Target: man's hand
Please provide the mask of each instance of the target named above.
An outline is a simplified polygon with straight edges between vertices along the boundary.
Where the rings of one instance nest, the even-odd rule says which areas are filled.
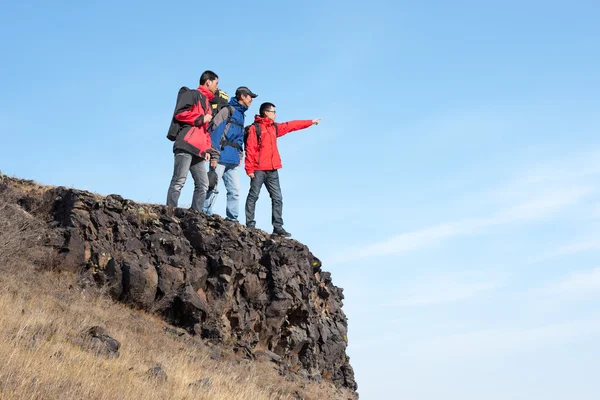
[[[251,173],[246,174],[251,178],[253,179],[255,176],[253,172]]]
[[[210,154],[211,153],[206,152],[204,157],[205,161],[209,161],[211,157]]]
[[[317,119],[313,119],[312,122],[313,125],[318,125],[321,119],[322,118],[315,118]]]
[[[214,159],[210,161],[210,167],[215,168],[217,167],[217,162],[218,164],[217,160],[214,160]]]
[[[209,123],[211,122],[213,117],[212,114],[205,114],[203,118],[203,122],[205,123]]]

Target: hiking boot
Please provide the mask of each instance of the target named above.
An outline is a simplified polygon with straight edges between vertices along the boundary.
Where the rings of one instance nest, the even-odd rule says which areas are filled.
[[[272,234],[273,235],[280,236],[288,238],[292,236],[292,234],[288,232],[283,228],[279,228],[274,230]]]
[[[255,232],[256,231],[256,227],[252,225],[247,225],[246,229],[251,232]]]

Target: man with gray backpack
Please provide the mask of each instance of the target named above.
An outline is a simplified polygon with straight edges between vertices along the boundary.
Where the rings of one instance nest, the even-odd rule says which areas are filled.
[[[187,178],[188,172],[191,172],[195,186],[192,200],[191,209],[201,212],[208,187],[208,177],[204,162],[213,159],[218,159],[219,151],[212,147],[208,127],[213,118],[210,102],[218,88],[218,77],[213,71],[206,71],[201,75],[198,89],[192,90],[182,86],[178,94],[176,105],[171,124],[167,135],[168,139],[174,141],[173,149],[174,155],[174,170],[167,194],[167,206],[177,207],[180,194]]]
[[[238,221],[239,207],[239,183],[238,170],[243,154],[245,113],[257,95],[245,86],[241,86],[236,90],[234,98],[230,99],[226,106],[222,107],[213,120],[210,126],[212,145],[220,150],[220,157],[215,166],[211,161],[211,171],[215,171],[217,178],[217,183],[213,189],[208,191],[204,205],[203,212],[209,215],[213,214],[213,207],[218,195],[218,181],[223,180],[227,192],[226,219],[234,221]]]

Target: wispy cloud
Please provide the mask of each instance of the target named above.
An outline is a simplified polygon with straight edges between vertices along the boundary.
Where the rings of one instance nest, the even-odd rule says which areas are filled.
[[[555,284],[548,286],[545,290],[545,292],[553,294],[569,295],[582,296],[580,295],[596,294],[600,295],[600,268],[596,268],[589,270],[579,271],[567,277]]]
[[[520,224],[546,218],[560,211],[566,207],[576,204],[585,196],[591,192],[591,188],[574,186],[550,192],[539,193],[525,202],[506,208],[487,217],[465,219],[449,222],[394,236],[378,243],[371,244],[358,249],[346,251],[333,257],[329,262],[341,262],[365,258],[395,254],[399,254],[433,245],[448,239],[463,236],[471,235],[483,232],[491,228],[514,224]]]
[[[459,282],[455,280],[447,278],[436,278],[434,280],[419,284],[413,284],[397,291],[400,298],[397,302],[385,305],[389,307],[399,307],[422,306],[446,304],[463,300],[477,296],[485,292],[500,286],[498,282]]]
[[[444,336],[425,340],[410,344],[410,352],[416,353],[409,358],[420,359],[425,362],[433,362],[437,361],[444,362],[450,359],[477,357],[514,352],[519,352],[544,348],[572,341],[587,337],[600,335],[600,320],[578,320],[535,327],[517,328],[504,328],[476,331],[460,334]]]
[[[530,288],[523,292],[523,301],[533,306],[538,310],[543,310],[543,313],[555,313],[561,306],[572,307],[573,303],[579,303],[590,306],[597,303],[600,298],[600,267],[591,269],[577,271],[537,287]]]
[[[473,205],[473,209],[482,210],[489,209],[488,216],[481,210],[482,216],[447,221],[434,225],[392,236],[375,243],[367,244],[359,248],[346,249],[328,257],[328,262],[334,263],[374,257],[405,253],[435,245],[454,238],[490,232],[494,228],[512,225],[520,225],[536,221],[547,220],[568,209],[574,212],[578,211],[573,206],[577,205],[580,213],[584,204],[591,210],[592,204],[585,203],[589,198],[595,200],[593,196],[598,194],[597,180],[600,176],[600,151],[591,151],[568,155],[561,159],[540,164],[524,170],[514,179],[484,191],[472,193],[465,193],[462,199],[465,206]],[[566,248],[561,251],[582,251],[586,249],[595,249],[596,243],[585,243],[578,247]]]
[[[528,263],[538,263],[550,260],[558,257],[569,256],[581,253],[596,251],[600,251],[600,239],[596,236],[592,237],[584,237],[567,243],[547,252],[547,253],[533,257]]]
[[[591,239],[587,239],[576,242],[570,243],[566,245],[559,247],[555,253],[555,255],[567,255],[596,250],[600,250],[600,239],[596,238]]]
[[[570,182],[577,180],[586,179],[600,174],[600,151],[594,150],[569,155],[561,160],[556,160],[551,163],[546,163],[530,169],[521,177],[520,182],[526,184],[542,184],[550,182]]]

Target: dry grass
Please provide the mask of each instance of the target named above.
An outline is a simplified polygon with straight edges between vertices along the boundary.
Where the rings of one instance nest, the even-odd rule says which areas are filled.
[[[14,196],[12,192],[4,192],[0,197],[0,266],[6,265],[16,260],[30,259],[32,255],[31,250],[35,248],[43,233],[43,228],[40,222],[32,216],[21,209],[18,205],[14,203]]]
[[[0,357],[3,365],[0,374],[0,394],[1,398],[45,399],[52,398],[75,399],[138,399],[142,398],[211,399],[292,399],[293,388],[284,389],[275,371],[263,371],[272,374],[269,380],[259,374],[261,367],[266,370],[272,369],[265,365],[239,364],[233,360],[212,361],[209,349],[192,338],[185,340],[165,332],[165,324],[156,318],[127,308],[103,298],[85,294],[76,289],[68,275],[59,276],[52,272],[38,272],[35,278],[22,270],[14,276],[3,271],[0,280]],[[97,356],[81,348],[74,339],[83,329],[95,325],[105,326],[112,336],[121,342],[120,358]],[[169,376],[165,383],[159,384],[148,381],[146,371],[158,362]],[[209,376],[211,388],[189,389],[189,384]],[[22,279],[27,277],[30,281],[26,285]]]
[[[43,228],[25,212],[3,198],[0,204],[0,399],[228,399],[345,399],[352,396],[344,395],[327,384],[305,383],[290,381],[277,374],[272,363],[240,360],[228,352],[218,360],[211,359],[212,350],[199,339],[182,333],[178,334],[159,318],[124,306],[93,292],[81,289],[75,284],[76,276],[71,273],[36,269],[31,258],[44,252],[36,251],[36,241],[43,236]],[[112,358],[96,355],[82,348],[75,339],[81,331],[96,325],[104,326],[113,337],[121,342],[120,357]],[[169,378],[164,383],[148,380],[147,370],[159,363]],[[210,385],[189,385],[205,378],[210,378]]]

